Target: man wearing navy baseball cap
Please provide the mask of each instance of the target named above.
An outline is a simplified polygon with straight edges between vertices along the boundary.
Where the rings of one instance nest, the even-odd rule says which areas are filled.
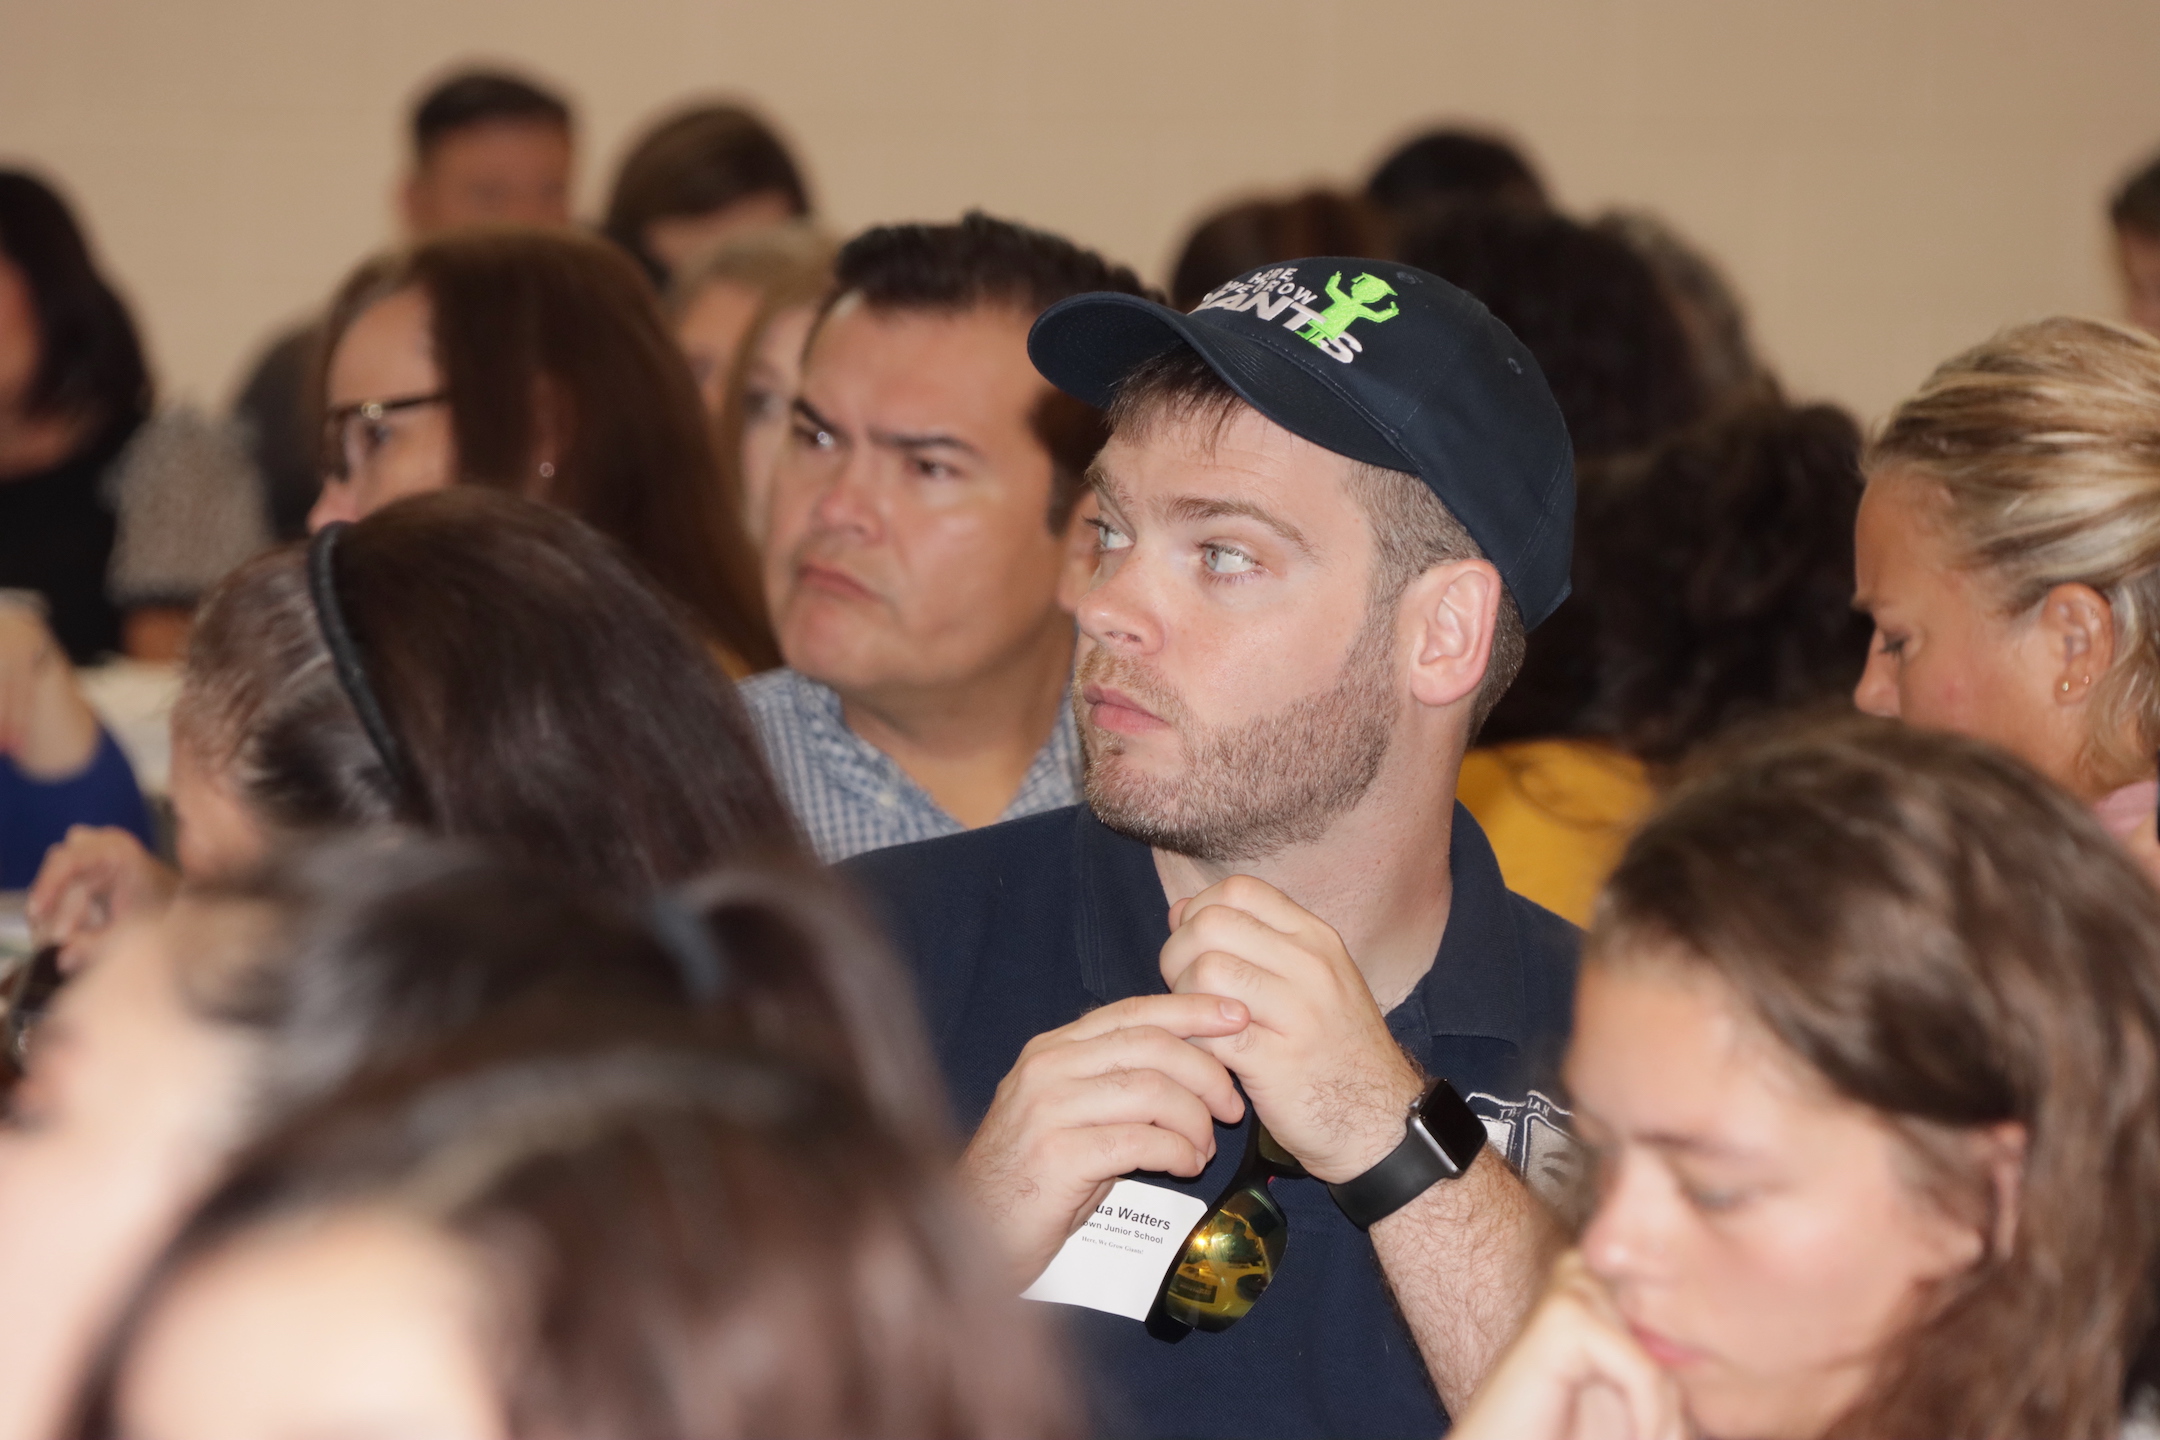
[[[1556,1231],[1532,1189],[1563,1181],[1576,1153],[1548,1090],[1569,1023],[1577,937],[1564,922],[1506,891],[1484,835],[1452,798],[1462,754],[1520,664],[1524,635],[1566,596],[1573,508],[1571,448],[1556,404],[1528,351],[1476,301],[1433,275],[1388,262],[1330,256],[1252,271],[1183,315],[1133,295],[1088,293],[1054,305],[1033,326],[1029,354],[1053,385],[1109,412],[1114,433],[1095,464],[1099,567],[1082,605],[1074,704],[1088,762],[1085,806],[862,858],[849,867],[883,907],[916,973],[929,1026],[970,1141],[961,1172],[1024,1292],[1067,1315],[1107,1433],[1170,1436],[1432,1436],[1468,1398],[1538,1288]]]

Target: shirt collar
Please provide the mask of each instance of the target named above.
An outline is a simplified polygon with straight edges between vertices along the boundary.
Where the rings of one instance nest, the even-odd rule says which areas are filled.
[[[1522,950],[1513,907],[1489,841],[1467,809],[1454,806],[1450,844],[1452,892],[1448,922],[1435,962],[1391,1017],[1391,1028],[1438,1036],[1485,1036],[1523,1045],[1529,1041],[1529,1008]],[[1111,831],[1084,804],[1075,811],[1078,903],[1074,911],[1081,984],[1102,1004],[1139,994],[1163,993],[1158,954],[1169,937],[1167,907],[1149,846]]]
[[[834,688],[791,670],[786,672],[795,680],[803,732],[821,754],[824,773],[865,803],[875,804],[882,795],[901,795],[909,806],[942,817],[945,813],[893,758],[857,734],[846,723],[843,699]],[[1081,772],[1079,743],[1069,693],[1061,699],[1053,729],[1037,754],[1002,819],[1016,818],[1045,808],[1044,802],[1068,804]]]

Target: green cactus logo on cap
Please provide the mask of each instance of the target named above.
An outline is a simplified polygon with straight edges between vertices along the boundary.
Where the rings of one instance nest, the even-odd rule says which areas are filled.
[[[1259,271],[1229,283],[1210,293],[1192,313],[1217,309],[1249,316],[1261,323],[1276,323],[1307,341],[1335,361],[1349,365],[1365,347],[1348,328],[1357,321],[1384,323],[1400,314],[1400,305],[1391,302],[1382,310],[1373,303],[1398,294],[1389,283],[1370,273],[1360,273],[1345,293],[1339,271],[1324,286],[1332,303],[1323,310],[1314,307],[1321,296],[1299,283],[1295,267],[1285,266]]]
[[[1321,348],[1331,349],[1330,342],[1340,341],[1351,324],[1359,319],[1382,324],[1400,313],[1399,304],[1391,303],[1383,310],[1373,308],[1373,302],[1397,294],[1391,285],[1371,273],[1360,273],[1347,294],[1341,288],[1342,274],[1338,272],[1325,284],[1326,291],[1334,303],[1295,333]]]

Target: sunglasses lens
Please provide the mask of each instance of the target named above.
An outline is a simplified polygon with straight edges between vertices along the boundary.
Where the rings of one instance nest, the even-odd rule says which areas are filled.
[[[1233,1195],[1209,1215],[1190,1238],[1164,1290],[1162,1300],[1165,1314],[1197,1329],[1212,1332],[1224,1331],[1247,1313],[1265,1291],[1281,1261],[1287,1235],[1287,1221],[1262,1182],[1255,1182]]]

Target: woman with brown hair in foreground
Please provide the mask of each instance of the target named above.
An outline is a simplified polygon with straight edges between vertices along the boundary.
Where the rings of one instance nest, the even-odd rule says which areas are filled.
[[[951,1154],[937,1086],[899,974],[820,882],[732,871],[653,911],[646,938],[603,915],[555,914],[548,941],[512,944],[533,923],[486,891],[504,886],[482,869],[455,883],[425,882],[362,914],[382,936],[324,961],[317,945],[281,967],[286,1017],[257,1031],[277,1126],[215,1190],[154,1266],[92,1378],[78,1433],[234,1440],[313,1434],[409,1434],[460,1440],[514,1436],[1020,1439],[1077,1435],[1083,1426],[1036,1309],[1015,1300],[947,1185]],[[431,1048],[387,1028],[308,1008],[343,976],[358,993],[425,1002]],[[296,1052],[314,1031],[334,1040],[355,1029],[374,1046],[375,1070],[331,1094]],[[473,956],[523,948],[553,959],[562,976],[539,979],[514,962],[489,988],[516,982],[522,1003],[444,1006],[486,972]],[[599,949],[642,961],[657,947],[685,978],[680,1000],[637,965],[611,997]],[[475,935],[456,980],[430,980],[420,937]],[[211,992],[244,1002],[255,986],[226,983]]]
[[[2144,1384],[2160,1274],[2160,897],[2082,808],[2014,760],[1975,742],[1857,720],[1756,745],[1680,789],[1636,837],[1604,893],[1586,949],[1567,1073],[1580,1133],[1598,1155],[1596,1207],[1543,1302],[1454,1432],[1459,1440],[1538,1440],[1589,1433],[1899,1440],[2115,1440],[2128,1390]]]

